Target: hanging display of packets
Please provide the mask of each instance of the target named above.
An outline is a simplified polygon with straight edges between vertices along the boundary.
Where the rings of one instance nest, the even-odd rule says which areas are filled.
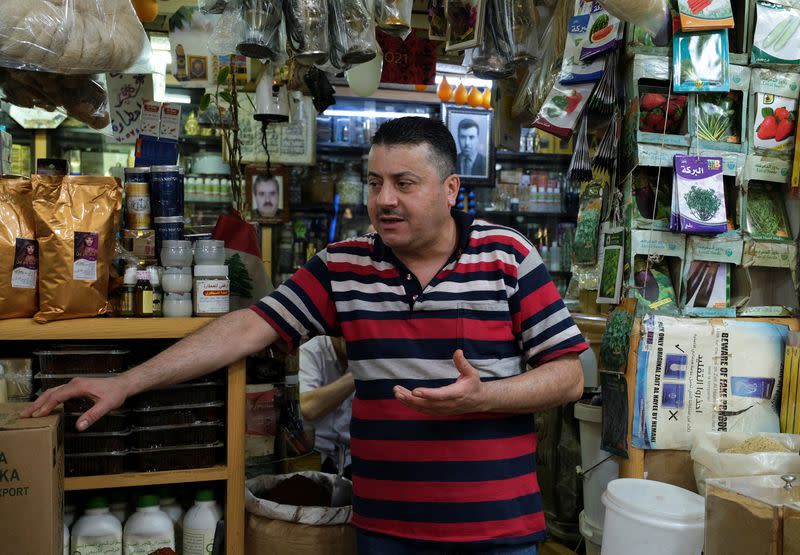
[[[377,54],[373,40],[374,32],[370,10],[365,0],[328,0],[331,55],[335,51],[337,59],[344,64],[353,65],[364,63],[373,59]]]
[[[580,60],[580,54],[588,36],[589,15],[571,16],[568,26],[568,33],[565,45],[562,67],[558,80],[563,84],[573,84],[597,81],[602,78],[605,65],[605,57],[596,57],[589,62]]]
[[[557,85],[551,90],[534,121],[532,126],[557,136],[565,140],[570,139],[577,124],[578,119],[587,103],[594,87],[595,83],[589,83],[571,86]]]
[[[283,12],[287,35],[287,49],[295,60],[304,65],[323,64],[328,58],[329,45],[328,20],[328,3],[317,0],[283,0]]]
[[[727,217],[725,203],[722,158],[687,155],[675,155],[674,160],[673,215],[671,222],[671,230],[691,234],[715,234],[724,233],[727,229]]]
[[[603,184],[594,180],[586,185],[580,197],[580,206],[577,221],[578,221],[573,246],[574,263],[581,265],[591,265],[597,262],[598,237],[603,204]]]
[[[728,30],[723,30],[692,33],[675,33],[673,39],[673,90],[677,92],[696,92],[700,91],[717,92],[730,92]]]
[[[472,60],[470,66],[472,71],[477,77],[487,79],[504,79],[512,76],[514,71],[512,60],[515,51],[507,4],[504,0],[489,0],[486,10],[486,30],[482,44],[471,50]]]

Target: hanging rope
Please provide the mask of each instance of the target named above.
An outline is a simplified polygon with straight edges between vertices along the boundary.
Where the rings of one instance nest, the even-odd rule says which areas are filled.
[[[266,165],[266,169],[267,177],[272,177],[271,168],[271,162],[270,153],[268,145],[267,135],[267,131],[268,121],[261,121],[261,144],[264,149],[266,153],[267,158]]]

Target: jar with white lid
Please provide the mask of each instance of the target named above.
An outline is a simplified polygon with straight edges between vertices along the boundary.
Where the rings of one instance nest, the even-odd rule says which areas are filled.
[[[192,293],[188,292],[166,292],[164,298],[162,305],[163,315],[170,318],[177,317],[191,317],[193,313]]]
[[[173,293],[189,293],[192,289],[192,267],[166,267],[162,273],[161,286],[164,292]]]
[[[196,265],[194,269],[194,315],[199,316],[219,316],[230,311],[230,282],[228,278],[228,267],[224,265]]]

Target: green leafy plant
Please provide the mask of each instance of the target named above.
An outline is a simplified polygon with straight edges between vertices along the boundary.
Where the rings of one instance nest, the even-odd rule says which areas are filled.
[[[611,250],[607,249],[604,255],[602,272],[600,282],[600,289],[603,296],[607,298],[614,297],[616,290],[616,283],[619,264],[620,250],[616,249]]]
[[[763,236],[782,237],[788,237],[787,226],[783,214],[784,212],[779,199],[768,190],[751,187],[747,195],[747,212],[751,233]]]
[[[630,334],[634,320],[633,315],[621,308],[616,308],[608,320],[605,331],[601,341],[600,350],[600,366],[605,370],[616,372],[624,372],[627,361],[629,346],[629,340]]]
[[[698,218],[702,221],[708,221],[716,214],[722,203],[721,199],[717,196],[713,190],[699,187],[693,185],[684,195],[684,199],[690,211]]]

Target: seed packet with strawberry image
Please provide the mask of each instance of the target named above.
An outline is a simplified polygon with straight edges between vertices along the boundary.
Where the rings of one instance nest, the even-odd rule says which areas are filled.
[[[611,15],[598,3],[594,2],[592,7],[592,11],[589,16],[588,29],[585,42],[581,49],[580,56],[581,60],[586,61],[617,47],[621,39],[620,37],[621,23],[619,19]]]
[[[551,90],[531,126],[555,135],[565,140],[570,139],[579,118],[586,105],[596,83],[588,83],[570,86],[556,85]]]
[[[653,133],[682,134],[685,130],[685,123],[688,99],[688,95],[669,95],[658,90],[643,92],[640,97],[639,108],[639,130]]]
[[[686,31],[711,30],[729,28],[734,28],[734,23],[733,14],[730,0],[679,0],[678,3],[680,14],[681,30]]]
[[[767,93],[756,93],[755,114],[753,146],[758,149],[783,152],[792,152],[794,148],[794,139],[796,127],[798,100]]]

